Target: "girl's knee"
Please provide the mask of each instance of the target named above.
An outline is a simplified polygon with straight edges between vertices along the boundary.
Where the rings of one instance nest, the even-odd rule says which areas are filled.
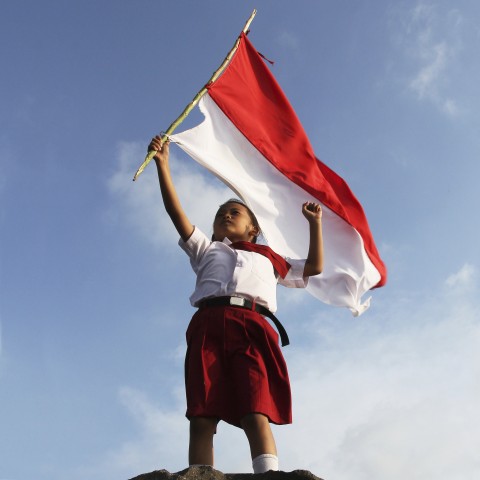
[[[256,413],[248,414],[242,418],[241,423],[242,428],[246,431],[253,430],[260,430],[266,428],[270,428],[268,417],[262,414]]]
[[[210,417],[191,417],[190,420],[190,433],[194,435],[212,435],[216,433],[216,429],[218,421],[216,418]]]

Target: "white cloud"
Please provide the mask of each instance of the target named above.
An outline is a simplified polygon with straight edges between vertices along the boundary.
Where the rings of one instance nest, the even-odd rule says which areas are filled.
[[[434,45],[423,45],[419,54],[425,61],[424,65],[413,80],[410,82],[410,86],[418,95],[422,99],[430,95],[432,95],[438,81],[439,77],[443,74],[447,64],[447,60],[448,50],[445,41]]]
[[[459,115],[462,110],[458,104],[451,83],[452,78],[451,71],[455,69],[457,56],[461,49],[461,27],[463,23],[463,17],[457,9],[443,10],[441,6],[429,3],[419,2],[406,16],[403,32],[400,36],[400,44],[406,55],[410,71],[406,80],[408,88],[422,101],[429,101],[445,114],[452,117]]]
[[[373,317],[365,316],[357,323],[331,334],[332,326],[319,325],[317,332],[317,348],[308,352],[295,354],[290,368],[296,393],[296,426],[290,427],[282,442],[291,447],[287,457],[290,468],[306,467],[321,477],[343,480],[420,479],[440,476],[458,479],[475,478],[480,474],[476,445],[480,444],[480,418],[476,410],[480,399],[480,354],[478,347],[480,337],[479,308],[475,304],[479,286],[464,281],[472,278],[470,269],[465,267],[449,278],[455,278],[456,291],[443,291],[420,303],[413,301],[408,309],[403,300]]]
[[[470,287],[475,285],[476,271],[475,267],[467,263],[459,270],[459,271],[449,276],[446,280],[446,285],[449,287],[457,287],[470,289]]]
[[[342,324],[330,313],[311,319],[310,346],[300,348],[293,345],[286,351],[292,380],[294,400],[294,425],[273,427],[279,448],[281,466],[283,470],[307,469],[321,477],[342,480],[395,480],[446,477],[456,480],[479,478],[478,446],[480,442],[480,418],[477,411],[480,398],[480,334],[479,309],[475,301],[479,294],[473,267],[467,264],[447,279],[445,289],[420,301],[414,293],[408,303],[401,297],[384,307]],[[121,399],[140,429],[138,437],[108,454],[105,464],[114,469],[139,473],[154,469],[164,468],[176,471],[185,467],[187,443],[181,384],[180,378],[176,390],[178,405],[169,409],[163,409],[137,391],[128,388],[121,390]],[[216,440],[217,468],[223,471],[251,471],[247,440],[240,430],[221,423]],[[108,476],[104,468],[102,480],[119,477]]]
[[[283,47],[290,48],[288,49],[294,50],[298,49],[300,44],[298,37],[291,32],[286,31],[282,31],[277,37],[277,42]]]
[[[170,220],[163,207],[155,166],[150,164],[146,170],[136,181],[132,182],[133,174],[145,155],[145,146],[135,142],[122,142],[118,148],[118,164],[117,168],[108,181],[108,187],[115,200],[115,209],[111,209],[109,214],[112,221],[125,223],[135,230],[154,246],[159,246],[175,247],[178,236]],[[208,234],[211,230],[216,207],[232,196],[232,191],[218,182],[212,182],[213,177],[199,173],[197,169],[189,167],[182,162],[172,146],[170,163],[173,179],[182,204],[191,221],[204,230]]]
[[[188,423],[184,417],[184,413],[180,399],[176,408],[167,410],[150,400],[146,395],[139,391],[128,387],[122,387],[119,392],[119,399],[135,422],[139,432],[137,436],[106,453],[101,461],[96,465],[80,468],[72,478],[88,478],[92,480],[113,480],[121,478],[131,478],[140,474],[156,470],[167,468],[173,471],[181,470],[188,464],[187,459]]]

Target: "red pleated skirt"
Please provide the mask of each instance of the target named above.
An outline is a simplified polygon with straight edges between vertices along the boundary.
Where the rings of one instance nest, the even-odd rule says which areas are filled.
[[[292,422],[291,403],[291,393],[287,367],[278,343],[278,334],[264,317],[257,313],[244,308],[219,306],[201,309],[196,312],[191,321],[186,334],[187,342],[187,351],[185,363],[185,375],[187,406],[186,416],[190,418],[195,416],[214,417],[239,427],[241,419],[249,413],[260,413],[268,417],[269,421],[276,424],[288,424]]]

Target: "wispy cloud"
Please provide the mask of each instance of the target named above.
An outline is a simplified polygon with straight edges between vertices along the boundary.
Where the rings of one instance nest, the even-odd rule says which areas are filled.
[[[291,50],[295,50],[299,48],[300,42],[297,36],[291,32],[285,30],[278,34],[278,35],[276,39],[277,43],[283,47],[287,48]]]
[[[419,302],[413,294],[410,304],[401,299],[389,308],[377,313],[371,312],[357,324],[342,328],[326,325],[325,318],[318,326],[315,350],[295,355],[290,368],[296,393],[296,425],[286,432],[282,441],[289,446],[289,467],[306,466],[319,475],[343,480],[421,478],[444,476],[455,478],[473,478],[480,473],[474,445],[480,443],[480,419],[475,409],[480,399],[480,353],[478,349],[480,334],[479,310],[476,299],[478,292],[473,267],[466,265],[447,279],[445,289]]]
[[[457,56],[461,48],[461,27],[463,23],[462,15],[457,9],[444,10],[443,7],[435,4],[420,2],[404,16],[403,31],[398,37],[400,46],[404,51],[410,65],[410,73],[406,80],[408,88],[422,101],[429,101],[445,114],[453,117],[461,114],[461,109],[455,97],[454,89],[450,83],[452,78],[451,70],[455,68]]]
[[[446,280],[446,285],[451,288],[456,288],[465,289],[468,291],[476,286],[476,276],[477,272],[474,266],[468,263],[466,263],[459,271],[449,276]]]
[[[159,247],[174,247],[178,238],[170,219],[164,210],[154,164],[148,167],[149,171],[145,171],[136,182],[132,182],[133,174],[138,166],[140,161],[145,155],[145,145],[134,142],[121,142],[117,150],[117,168],[108,181],[108,186],[111,194],[115,200],[115,207],[110,209],[109,214],[110,221],[125,223],[153,245]],[[208,234],[211,228],[216,207],[232,196],[232,192],[226,187],[219,183],[213,183],[211,179],[192,168],[188,168],[177,156],[172,145],[170,165],[177,191],[187,215]]]
[[[410,83],[410,87],[416,92],[421,99],[432,96],[440,77],[445,71],[447,64],[448,48],[445,42],[441,42],[430,46],[424,46],[419,54],[424,60],[424,65]]]
[[[119,400],[134,421],[137,427],[138,434],[134,435],[131,440],[111,449],[104,456],[98,463],[83,467],[72,473],[73,478],[89,478],[93,480],[112,480],[122,478],[130,478],[146,472],[167,468],[173,471],[181,470],[188,465],[187,459],[188,423],[185,419],[181,400],[177,402],[178,406],[170,409],[164,409],[159,402],[155,402],[150,399],[141,391],[128,387],[124,387],[119,390]]]

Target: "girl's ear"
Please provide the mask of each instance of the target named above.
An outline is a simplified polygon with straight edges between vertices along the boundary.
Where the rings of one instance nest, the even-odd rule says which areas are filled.
[[[258,237],[260,232],[259,233],[259,228],[255,226],[253,226],[250,232],[251,235],[255,237]]]

